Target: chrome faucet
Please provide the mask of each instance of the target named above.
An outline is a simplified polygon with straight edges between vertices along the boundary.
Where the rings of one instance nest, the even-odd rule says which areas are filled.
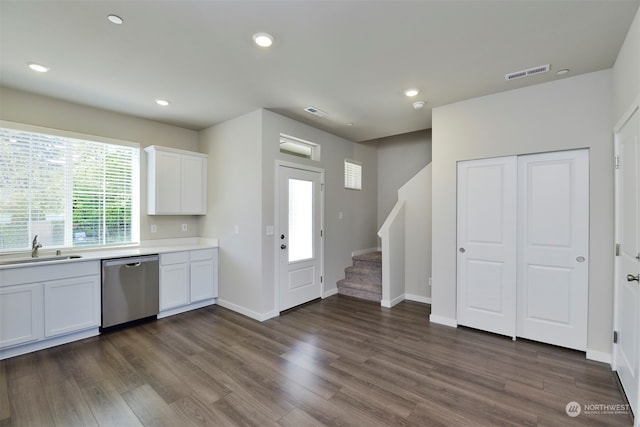
[[[42,244],[36,239],[38,239],[38,235],[35,235],[35,236],[32,242],[32,251],[31,256],[34,257],[38,257],[38,249],[42,247]]]

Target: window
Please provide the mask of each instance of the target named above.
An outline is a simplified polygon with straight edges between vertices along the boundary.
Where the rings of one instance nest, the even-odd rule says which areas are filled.
[[[344,164],[344,187],[347,189],[361,190],[362,186],[362,166],[360,162],[352,161],[354,160],[345,159]]]
[[[101,138],[21,125],[12,124],[10,128],[0,126],[0,251],[30,250],[32,240],[35,234],[45,248],[54,248],[139,243],[139,147],[135,144],[114,141],[104,142]]]
[[[280,152],[291,155],[318,161],[320,160],[320,145],[287,135],[281,134],[280,137]]]

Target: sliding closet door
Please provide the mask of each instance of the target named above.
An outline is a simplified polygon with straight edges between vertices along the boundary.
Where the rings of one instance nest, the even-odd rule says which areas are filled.
[[[589,195],[588,150],[576,150],[523,156],[518,157],[518,227],[517,336],[547,343],[580,350],[586,350],[587,338],[588,271]]]
[[[463,162],[458,163],[458,212],[457,237],[458,241],[457,268],[457,315],[459,324],[513,337],[515,333],[516,287],[516,221],[517,161],[516,156]]]

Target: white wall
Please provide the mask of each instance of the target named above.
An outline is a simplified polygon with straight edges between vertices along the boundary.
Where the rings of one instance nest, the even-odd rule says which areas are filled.
[[[325,295],[336,292],[336,281],[344,277],[344,268],[351,264],[351,251],[376,246],[375,204],[376,200],[375,165],[376,157],[375,148],[352,142],[269,111],[261,109],[202,131],[200,135],[200,151],[209,153],[209,213],[201,222],[202,237],[216,237],[220,239],[220,304],[262,321],[277,314],[275,268],[277,252],[276,235],[266,236],[266,226],[277,226],[275,215],[275,183],[276,159],[325,169],[325,254],[324,277]],[[320,162],[279,153],[280,132],[321,145],[322,156]],[[363,191],[344,190],[343,185],[343,162],[346,157],[363,162]],[[234,231],[235,224],[239,225],[239,234]]]
[[[208,208],[206,217],[201,218],[200,230],[203,237],[218,238],[220,243],[219,258],[219,304],[255,318],[260,318],[263,312],[262,293],[261,219],[262,190],[261,185],[261,112],[257,110],[253,112],[201,131],[199,146],[201,152],[208,153]]]
[[[405,242],[405,275],[404,279],[405,287],[404,293],[408,299],[424,302],[430,301],[431,295],[431,288],[428,281],[432,274],[431,261],[431,209],[432,163],[426,166],[398,190],[398,199],[405,202],[406,237]]]
[[[148,216],[146,205],[147,200],[146,183],[146,157],[143,148],[150,145],[157,145],[188,150],[197,151],[198,133],[194,131],[149,120],[85,106],[60,100],[2,87],[0,91],[1,106],[0,111],[0,119],[20,123],[140,143],[141,148],[140,159],[140,208],[141,212],[140,229],[141,240],[171,238],[194,237],[199,235],[197,216]],[[152,223],[157,225],[158,233],[150,234],[150,227]],[[188,224],[188,232],[182,232],[181,224]]]
[[[579,148],[590,148],[590,225],[588,350],[610,354],[611,346],[613,292],[613,193],[612,86],[611,69],[469,100],[433,109],[433,136],[432,265],[432,319],[441,323],[455,324],[456,314],[456,162],[462,160]]]
[[[634,102],[637,103],[640,95],[640,8],[636,15],[613,67],[613,87],[614,123],[621,119],[625,112],[630,108]]]

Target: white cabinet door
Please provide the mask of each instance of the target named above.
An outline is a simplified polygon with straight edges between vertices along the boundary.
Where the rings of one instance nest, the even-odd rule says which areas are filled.
[[[189,272],[189,252],[175,252],[177,253],[160,254],[160,270],[159,285],[160,311],[188,304],[190,299]]]
[[[205,260],[191,262],[190,267],[191,278],[190,301],[194,302],[212,298],[215,298],[214,289],[214,284],[213,280],[214,272],[214,268],[213,259]]]
[[[589,254],[589,171],[587,150],[575,150],[523,156],[519,156],[518,201],[518,223],[517,336],[556,345],[585,351],[587,343],[588,278]]]
[[[150,146],[145,148],[147,155],[147,190],[148,194],[147,203],[147,213],[151,215],[201,215],[206,214],[207,202],[207,154],[156,146]]]
[[[181,181],[180,177],[181,169],[181,156],[172,152],[157,151],[155,161],[155,214],[181,214]]]
[[[42,339],[44,334],[43,303],[43,292],[41,283],[30,284],[11,286],[0,288],[0,348],[12,346]]]
[[[100,275],[50,281],[44,284],[45,318],[45,336],[49,337],[61,334],[73,332],[100,326],[101,317],[100,298]]]
[[[458,163],[458,199],[457,310],[459,324],[513,337],[515,336],[516,281],[516,195],[517,161],[516,156],[463,162]]]
[[[184,214],[206,214],[207,200],[206,198],[207,190],[206,182],[207,158],[199,156],[183,155],[181,161],[181,212]]]
[[[195,302],[216,297],[214,286],[214,249],[199,250],[191,251],[190,256],[190,301]]]

